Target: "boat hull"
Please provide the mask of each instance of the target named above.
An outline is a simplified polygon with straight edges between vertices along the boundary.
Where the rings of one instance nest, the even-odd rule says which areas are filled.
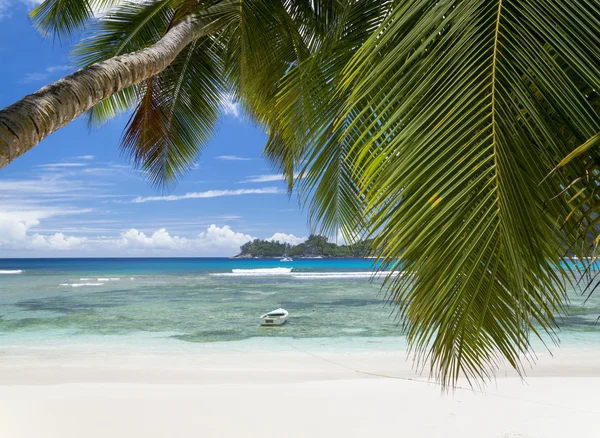
[[[261,319],[261,326],[278,326],[282,325],[286,322],[287,318],[288,317],[284,317],[282,318],[267,318]]]

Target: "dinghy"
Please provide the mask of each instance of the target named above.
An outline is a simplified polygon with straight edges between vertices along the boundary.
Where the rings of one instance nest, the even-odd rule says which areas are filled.
[[[260,316],[261,322],[261,326],[276,326],[281,325],[285,322],[287,318],[289,313],[285,309],[279,308]]]

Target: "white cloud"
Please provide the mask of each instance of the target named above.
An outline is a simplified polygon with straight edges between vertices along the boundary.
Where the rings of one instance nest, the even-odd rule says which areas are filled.
[[[255,194],[279,194],[283,193],[281,190],[275,187],[263,187],[265,188],[251,189],[223,190],[210,190],[202,192],[190,192],[183,195],[156,196],[144,197],[140,196],[130,201],[134,203],[142,203],[156,201],[175,201],[189,199],[210,198],[228,196],[235,196]]]
[[[23,3],[31,8],[33,8],[37,6],[43,2],[45,0],[21,0],[22,2]]]
[[[208,255],[232,255],[238,252],[241,245],[254,239],[251,235],[233,231],[228,225],[220,227],[212,223],[206,230],[191,238],[182,237],[170,234],[164,227],[151,234],[147,234],[136,229],[131,229],[123,233],[115,243],[119,247],[129,253],[148,253],[157,252],[177,254]]]
[[[58,66],[53,66],[47,67],[45,71],[49,73],[52,73],[60,71],[66,71],[71,70],[74,68],[69,65],[56,65]]]
[[[219,226],[214,223],[203,226],[205,230],[194,235],[183,236],[174,234],[163,227],[155,231],[142,231],[136,228],[131,228],[120,233],[113,228],[100,230],[108,235],[69,235],[69,231],[85,234],[84,229],[78,228],[71,229],[66,225],[58,229],[48,229],[46,234],[40,226],[45,220],[55,216],[65,216],[88,211],[70,211],[58,209],[0,212],[0,257],[30,256],[43,257],[94,256],[229,256],[237,253],[241,245],[254,239],[252,235],[235,231],[228,225]],[[294,244],[302,242],[305,238],[297,237],[292,234],[276,233],[269,239]],[[93,219],[94,223],[104,224],[104,221]]]
[[[277,241],[283,243],[288,243],[292,245],[296,245],[302,243],[306,241],[307,237],[297,237],[292,234],[278,233],[273,234],[270,238],[265,239],[268,241],[272,241],[273,242]]]
[[[59,72],[66,72],[74,69],[73,67],[68,65],[56,65],[54,66],[50,66],[40,72],[26,73],[21,80],[22,83],[26,83],[42,81]],[[0,2],[4,1],[6,0],[0,0]],[[1,2],[0,4],[1,9]]]
[[[253,240],[252,236],[246,234],[234,232],[229,226],[224,226],[220,228],[213,224],[204,232],[197,235],[196,242],[206,249],[209,249],[213,251],[228,248],[239,250],[240,246],[249,241]]]
[[[216,159],[232,161],[248,161],[252,160],[252,158],[248,158],[231,155],[223,155],[221,156],[217,156]]]
[[[239,104],[233,100],[231,96],[224,95],[222,101],[222,108],[223,114],[236,118],[240,118],[241,113],[241,109]]]
[[[101,181],[85,181],[78,179],[68,179],[64,177],[64,172],[53,172],[34,179],[0,179],[0,211],[21,210],[24,206],[31,210],[34,206],[50,204],[55,207],[66,201],[87,200],[94,196],[100,196],[105,188],[112,186],[113,182]]]
[[[85,163],[67,162],[63,162],[65,163],[55,163],[45,164],[34,166],[36,167],[44,169],[50,169],[71,168],[84,167],[88,165]]]
[[[83,238],[72,236],[66,236],[62,233],[55,233],[55,235],[45,236],[36,233],[32,238],[32,245],[35,250],[51,250],[64,251],[78,249],[88,240],[84,236]]]
[[[246,183],[254,183],[269,182],[280,181],[284,180],[284,178],[283,174],[270,174],[268,175],[257,175],[243,181],[241,182]]]
[[[9,0],[0,0],[0,20],[2,19],[10,16],[9,10],[11,5]]]
[[[78,159],[83,160],[92,160],[96,157],[93,155],[84,155],[82,156],[75,157]]]
[[[187,239],[183,239],[177,236],[172,236],[167,232],[165,228],[163,228],[153,233],[151,236],[147,236],[146,234],[135,229],[131,229],[123,234],[118,242],[119,246],[131,249],[175,249],[185,243]]]
[[[240,182],[241,183],[261,183],[265,182],[284,181],[285,179],[283,174],[265,174],[261,175],[256,175],[249,178]],[[294,174],[295,179],[299,177],[298,173]]]
[[[62,233],[57,233],[50,235],[30,234],[31,229],[39,225],[41,220],[56,216],[62,216],[87,212],[90,210],[72,210],[49,208],[39,208],[28,210],[24,209],[18,210],[0,212],[0,249],[5,250],[60,250],[71,249],[83,243],[87,239],[70,236],[66,236]]]
[[[0,256],[31,255],[57,256],[74,255],[112,256],[131,255],[222,255],[232,255],[238,252],[241,245],[255,238],[250,235],[234,231],[228,226],[219,226],[212,224],[204,231],[191,238],[172,235],[164,228],[147,234],[134,228],[128,230],[115,237],[106,236],[100,237],[80,237],[57,232],[53,234],[30,233],[31,229],[39,225],[40,220],[35,218],[41,216],[34,213],[30,215],[0,214]]]

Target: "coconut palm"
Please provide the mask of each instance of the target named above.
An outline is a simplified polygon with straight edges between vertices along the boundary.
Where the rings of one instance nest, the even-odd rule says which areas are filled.
[[[281,170],[307,206],[311,222],[330,235],[339,231],[348,239],[374,237],[373,251],[383,269],[392,271],[385,283],[408,337],[409,346],[443,384],[453,384],[460,375],[477,381],[490,376],[503,360],[520,372],[531,351],[530,338],[548,333],[553,340],[557,317],[563,310],[567,285],[575,273],[560,261],[566,251],[581,252],[589,247],[597,218],[597,160],[591,147],[600,131],[600,52],[600,6],[589,0],[540,0],[533,5],[525,0],[211,0],[157,0],[128,4],[117,0],[47,0],[31,13],[35,24],[44,34],[65,39],[92,23],[92,29],[74,50],[83,69],[0,111],[0,165],[4,165],[85,111],[92,126],[133,108],[121,145],[156,185],[172,180],[188,168],[210,136],[225,94],[241,102],[246,114],[270,133],[264,155]],[[111,8],[94,21],[93,10]]]

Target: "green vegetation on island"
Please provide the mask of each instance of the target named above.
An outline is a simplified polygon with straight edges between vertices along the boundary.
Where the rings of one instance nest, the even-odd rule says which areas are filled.
[[[240,253],[234,257],[239,258],[264,257],[281,257],[285,255],[292,257],[300,257],[349,258],[359,258],[368,256],[369,248],[372,240],[368,240],[360,241],[352,245],[338,245],[328,241],[327,237],[320,235],[310,235],[305,242],[295,245],[280,242],[257,239],[246,243],[240,247]]]

